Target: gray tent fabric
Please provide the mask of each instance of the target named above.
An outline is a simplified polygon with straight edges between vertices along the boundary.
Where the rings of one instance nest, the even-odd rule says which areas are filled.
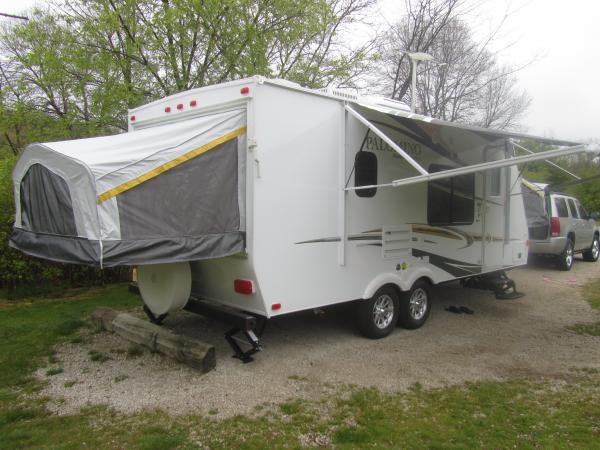
[[[103,267],[111,267],[121,265],[129,265],[148,264],[148,260],[154,264],[182,262],[223,257],[241,253],[245,248],[245,233],[237,231],[237,232],[222,233],[192,237],[181,237],[146,239],[110,241],[103,241]]]
[[[13,248],[21,251],[30,256],[48,259],[58,262],[79,264],[97,266],[101,255],[100,245],[99,241],[71,236],[63,236],[33,232],[18,228],[14,228],[10,238],[9,245]]]
[[[185,236],[189,237],[219,234],[240,230],[240,222],[238,200],[237,160],[237,138],[222,144],[211,151],[190,160],[152,179],[117,196],[122,240]]]
[[[39,164],[33,164],[26,173],[21,183],[20,188],[21,215],[23,228],[35,232],[71,236],[76,236],[77,233],[69,188],[65,180]]]
[[[522,193],[529,233],[529,237],[533,239],[542,239],[546,238],[548,233],[549,219],[545,206],[545,196],[539,194],[530,188],[527,184],[523,183],[522,186]]]
[[[112,136],[28,145],[13,169],[13,179],[16,214],[10,246],[30,255],[56,261],[106,267],[112,266],[180,262],[223,257],[241,253],[245,250],[246,108],[240,108],[207,114],[173,123],[158,124],[148,128]]]

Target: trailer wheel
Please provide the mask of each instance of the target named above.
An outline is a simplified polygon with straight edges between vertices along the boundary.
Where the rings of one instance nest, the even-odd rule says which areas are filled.
[[[417,280],[413,285],[410,290],[401,294],[399,305],[399,318],[398,322],[400,326],[409,329],[416,329],[422,326],[426,321],[429,316],[431,307],[431,296],[429,283],[424,280]]]
[[[385,337],[390,334],[395,327],[398,319],[398,311],[399,301],[396,291],[392,287],[384,286],[377,291],[370,299],[357,302],[355,311],[356,315],[356,320],[359,331],[366,337],[373,339],[379,339]]]
[[[558,256],[557,265],[560,270],[567,271],[571,270],[573,265],[574,253],[574,246],[573,241],[569,238],[567,238],[566,244],[564,249],[562,253]]]
[[[600,255],[600,245],[599,238],[597,234],[595,234],[593,240],[592,244],[590,248],[585,250],[582,255],[584,260],[589,262],[593,262],[597,261]]]

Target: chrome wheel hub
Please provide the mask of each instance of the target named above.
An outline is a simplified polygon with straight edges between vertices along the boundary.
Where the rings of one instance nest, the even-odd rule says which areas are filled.
[[[392,321],[394,313],[394,306],[392,298],[386,294],[378,296],[374,303],[373,310],[373,319],[376,326],[380,329],[384,329],[389,326]]]
[[[570,247],[569,246],[566,250],[565,260],[567,265],[567,266],[571,266],[573,262],[573,249]]]
[[[425,290],[421,288],[418,288],[413,291],[409,300],[409,312],[411,316],[414,320],[418,320],[422,319],[425,314],[427,310],[428,303],[427,294]]]
[[[597,239],[595,240],[594,241],[592,247],[592,255],[594,259],[597,259],[600,252],[600,243]]]

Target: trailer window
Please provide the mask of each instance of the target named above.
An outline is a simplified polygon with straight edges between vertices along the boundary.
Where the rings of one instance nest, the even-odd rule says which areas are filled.
[[[569,217],[568,211],[565,199],[560,197],[555,197],[554,201],[558,217]]]
[[[489,194],[492,196],[500,196],[501,192],[501,168],[497,168],[490,171],[490,190]]]
[[[374,153],[360,150],[356,153],[355,160],[355,187],[364,186],[377,185],[377,158]],[[356,194],[360,197],[374,197],[377,191],[377,188],[370,188],[368,189],[355,190]]]
[[[473,223],[474,217],[474,184],[475,179],[474,174],[468,174],[449,178],[431,181],[428,183],[428,223],[432,225],[469,224]],[[449,167],[433,164],[429,168],[429,172],[433,173],[449,169]]]

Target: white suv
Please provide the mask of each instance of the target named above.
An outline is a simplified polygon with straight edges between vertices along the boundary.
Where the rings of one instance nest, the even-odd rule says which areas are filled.
[[[562,270],[570,270],[573,264],[573,257],[575,253],[581,253],[585,261],[597,261],[600,255],[599,230],[595,220],[599,216],[597,212],[589,215],[576,198],[560,193],[549,192],[546,185],[528,183],[523,183],[523,194],[529,229],[529,254],[553,255],[556,259],[558,268]]]

